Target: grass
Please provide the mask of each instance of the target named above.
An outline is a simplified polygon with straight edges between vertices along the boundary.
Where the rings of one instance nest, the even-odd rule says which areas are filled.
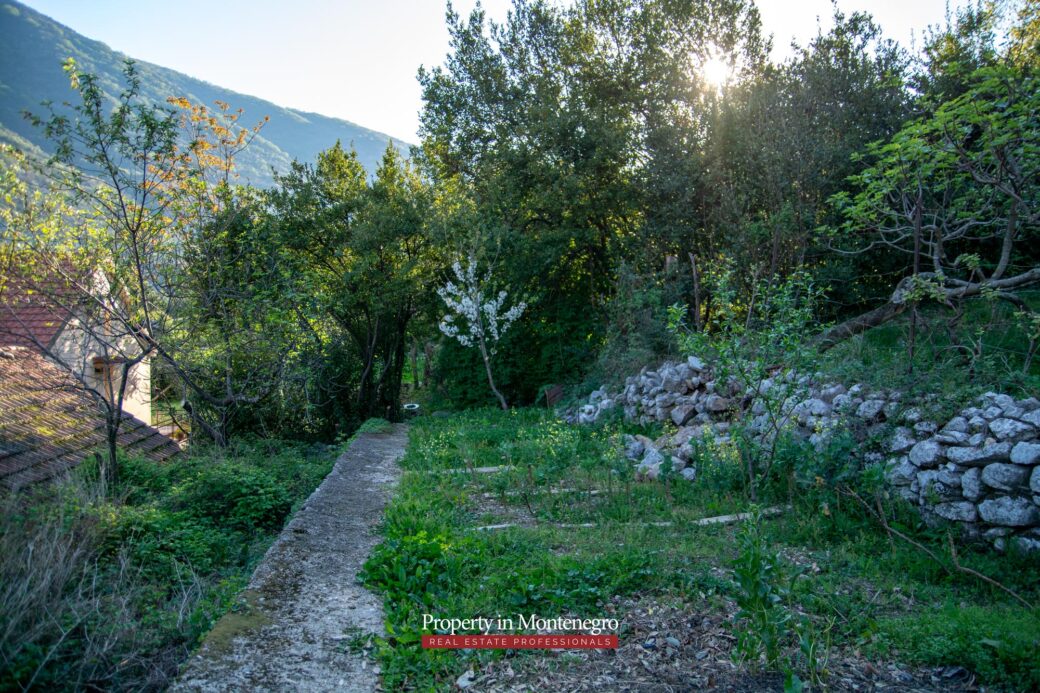
[[[393,431],[393,424],[385,419],[379,418],[370,418],[361,424],[355,434],[374,433],[387,433]]]
[[[983,392],[994,390],[1017,396],[1034,396],[1040,389],[1040,358],[1034,358],[1028,373],[1023,370],[1029,339],[1015,308],[996,299],[965,302],[964,316],[952,324],[953,313],[944,307],[926,306],[921,309],[917,340],[912,363],[908,360],[909,315],[904,315],[889,323],[848,340],[826,353],[820,361],[820,369],[836,380],[849,385],[857,381],[876,389],[900,389],[912,396],[942,393],[943,397],[932,405],[936,416],[949,415]],[[1021,297],[1035,311],[1040,311],[1040,291],[1021,292]]]
[[[730,569],[738,551],[736,526],[690,526],[688,520],[746,509],[737,460],[720,449],[704,451],[698,482],[636,482],[630,475],[631,464],[620,457],[622,426],[618,423],[597,428],[566,426],[538,410],[483,411],[416,420],[402,465],[406,471],[383,524],[384,539],[366,565],[364,580],[383,594],[389,633],[376,647],[387,689],[440,690],[471,664],[507,655],[501,652],[424,650],[418,645],[423,613],[445,618],[529,614],[601,618],[618,596],[684,601],[693,612],[731,612],[735,588]],[[818,632],[829,629],[836,651],[860,651],[872,657],[926,665],[957,664],[973,670],[985,683],[1019,690],[1040,687],[1040,630],[1036,613],[1025,612],[1000,591],[969,576],[945,571],[910,546],[890,541],[846,499],[844,503],[825,488],[798,488],[791,499],[784,488],[764,501],[794,501],[794,511],[761,523],[762,533],[781,557],[791,578],[789,609],[804,615]],[[962,562],[1007,584],[1035,603],[1040,602],[1036,560],[1015,556],[1001,557],[964,548]],[[892,508],[905,530],[941,553],[943,537],[914,524],[913,515]],[[436,470],[487,467],[510,466],[497,474],[430,474]],[[474,531],[474,527],[511,521],[519,525],[502,531]],[[561,523],[595,522],[592,528],[559,527]],[[650,520],[673,522],[669,527],[647,526]],[[528,652],[519,658],[547,656]]]
[[[231,608],[254,568],[289,517],[331,469],[336,452],[325,447],[273,440],[239,441],[226,450],[206,449],[159,464],[137,459],[122,459],[120,487],[103,494],[88,464],[80,467],[68,480],[36,490],[34,495],[9,497],[0,536],[0,621],[13,625],[0,633],[0,690],[152,689],[165,687],[186,657],[220,616]]]

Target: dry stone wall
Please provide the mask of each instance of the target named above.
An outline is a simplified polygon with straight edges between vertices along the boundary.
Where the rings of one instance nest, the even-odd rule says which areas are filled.
[[[836,430],[853,430],[860,439],[882,436],[885,453],[865,453],[865,464],[884,464],[886,478],[894,493],[917,506],[927,522],[959,524],[967,537],[985,539],[1000,551],[1011,545],[1022,551],[1040,551],[1040,400],[989,392],[945,422],[927,421],[917,403],[904,402],[899,391],[869,391],[861,385],[824,382],[821,377],[780,372],[750,387],[742,387],[736,378],[717,378],[712,367],[694,356],[687,361],[666,363],[627,379],[622,390],[597,389],[578,410],[563,413],[571,423],[591,424],[609,412],[620,412],[627,420],[672,424],[676,430],[654,441],[642,436],[626,436],[625,453],[634,463],[638,475],[656,479],[668,459],[674,472],[694,482],[693,442],[707,436],[724,443],[737,423],[763,442],[781,430],[800,436],[819,449]]]

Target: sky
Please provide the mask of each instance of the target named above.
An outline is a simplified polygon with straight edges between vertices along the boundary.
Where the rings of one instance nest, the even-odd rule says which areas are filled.
[[[449,47],[442,0],[160,0],[23,0],[29,5],[80,33],[137,59],[158,64],[226,88],[272,101],[279,105],[345,119],[415,144],[422,96],[415,76],[420,65],[431,67],[442,63]],[[830,25],[831,0],[757,0],[766,33],[774,34],[774,59],[786,58],[792,38],[805,44],[816,32],[818,20],[825,31]],[[944,22],[947,0],[837,0],[842,11],[869,10],[889,37],[907,46],[926,26]],[[489,17],[504,21],[512,0],[482,0]],[[455,9],[467,15],[478,0],[453,0]]]

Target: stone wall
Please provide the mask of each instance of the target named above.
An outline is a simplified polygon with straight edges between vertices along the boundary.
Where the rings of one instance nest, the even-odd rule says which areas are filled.
[[[625,419],[672,424],[675,430],[653,441],[641,436],[627,436],[625,453],[635,463],[637,475],[656,479],[667,458],[676,472],[692,482],[696,477],[691,440],[709,435],[718,442],[727,442],[731,427],[739,422],[762,442],[781,428],[808,441],[819,449],[836,430],[852,430],[860,440],[881,437],[884,451],[864,453],[865,464],[884,464],[886,478],[896,494],[918,507],[927,522],[958,524],[968,538],[983,538],[1002,551],[1012,542],[1021,551],[1040,551],[1040,400],[1030,398],[1017,400],[1005,394],[987,393],[946,422],[929,421],[897,391],[869,391],[861,385],[846,386],[810,376],[791,373],[776,374],[751,387],[742,387],[735,378],[717,379],[712,368],[694,356],[683,362],[670,362],[627,379],[622,391],[597,390],[575,411],[563,413],[572,423],[591,424],[608,412],[621,410]]]

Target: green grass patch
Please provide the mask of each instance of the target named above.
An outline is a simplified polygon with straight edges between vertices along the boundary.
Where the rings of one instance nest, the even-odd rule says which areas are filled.
[[[728,608],[735,591],[731,568],[739,550],[736,526],[695,526],[690,520],[747,510],[738,457],[724,446],[706,446],[699,452],[699,480],[635,481],[631,463],[621,457],[623,426],[578,427],[565,425],[541,410],[470,411],[447,418],[419,418],[411,428],[409,447],[401,463],[406,471],[382,523],[383,541],[366,564],[363,580],[383,595],[389,634],[375,646],[387,689],[440,690],[471,664],[503,656],[503,652],[423,650],[419,645],[424,613],[444,619],[525,615],[601,618],[619,595],[681,600],[700,613]],[[796,483],[764,486],[764,503],[793,502],[793,512],[761,522],[763,534],[781,558],[790,587],[782,591],[790,609],[805,614],[811,627],[832,636],[835,652],[854,649],[923,666],[954,661],[975,671],[984,683],[1019,687],[1040,672],[1040,664],[1020,655],[1035,631],[1016,639],[982,628],[1008,652],[990,664],[953,646],[943,647],[923,635],[895,647],[898,619],[941,626],[944,605],[953,600],[980,615],[975,623],[999,624],[1004,614],[1023,613],[1005,593],[964,573],[951,573],[909,545],[891,541],[848,500],[837,496],[828,485],[832,478],[849,478],[847,451],[840,446],[821,455],[803,449],[786,451]],[[997,579],[1033,601],[1040,601],[1036,560],[965,549],[959,554],[962,563]],[[946,537],[917,523],[909,510],[887,500],[894,523],[941,555]],[[475,527],[510,522],[517,526],[501,531],[474,531]],[[474,472],[478,467],[504,467],[493,475]],[[520,658],[544,656],[537,653],[519,653]],[[594,527],[559,527],[590,522]],[[650,522],[673,523],[660,528]]]
[[[393,429],[393,424],[385,419],[381,418],[370,418],[361,424],[356,433],[358,434],[369,433],[390,433]]]
[[[897,616],[883,619],[878,625],[878,637],[874,648],[883,654],[899,656],[917,664],[963,666],[977,673],[983,681],[998,682],[1014,690],[1040,690],[1040,616],[1012,608],[989,608],[949,603],[939,609],[910,616]]]

